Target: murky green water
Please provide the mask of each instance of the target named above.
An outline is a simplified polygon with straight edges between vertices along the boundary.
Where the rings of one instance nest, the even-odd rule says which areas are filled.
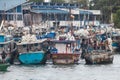
[[[31,65],[27,66],[23,65],[13,65],[9,67],[7,72],[0,72],[0,80],[120,80],[120,55],[115,55],[114,58],[113,64],[101,65],[85,65],[85,61],[84,60],[80,60],[80,64],[76,65],[68,65],[70,66],[66,65],[67,66],[63,65],[64,66],[60,65],[52,65],[52,63],[48,63],[45,65]]]

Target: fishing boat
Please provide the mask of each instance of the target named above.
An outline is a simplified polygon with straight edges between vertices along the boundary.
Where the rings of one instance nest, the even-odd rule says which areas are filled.
[[[94,51],[91,53],[87,53],[85,56],[86,65],[87,64],[103,64],[112,63],[113,61],[114,56],[113,55],[111,52],[101,51]]]
[[[113,44],[112,42],[113,51],[116,52],[120,52],[120,40],[119,42],[120,38],[120,34],[113,34],[112,36]]]
[[[86,46],[86,50],[83,51],[85,51],[84,54],[84,58],[86,62],[86,64],[103,64],[112,63],[113,61],[114,55],[113,57],[112,46],[112,41],[109,37],[103,42],[99,41],[99,39],[95,39],[95,37],[93,37],[94,41],[94,43],[90,42],[92,41],[88,39],[88,42]],[[91,37],[90,39],[92,39]]]
[[[45,64],[46,60],[46,56],[45,52],[42,47],[44,47],[42,45],[46,40],[47,39],[40,40],[36,40],[38,39],[34,40],[35,38],[36,37],[29,39],[31,40],[27,39],[31,37],[26,37],[25,36],[26,40],[25,42],[22,38],[22,41],[18,43],[17,42],[19,57],[18,58],[21,63],[24,64]]]
[[[10,65],[9,62],[10,64],[11,55],[10,57],[11,53],[12,50],[10,50],[10,44],[12,41],[11,40],[7,41],[8,40],[8,36],[7,38],[4,34],[0,34],[0,71],[7,71],[7,69]]]
[[[1,65],[0,63],[0,71],[7,71],[7,68],[11,65],[9,64],[2,63]]]
[[[74,40],[63,40],[63,37],[61,41],[61,37],[60,36],[60,40],[53,40],[49,41],[53,43],[52,44],[50,48],[52,48],[50,50],[52,58],[53,64],[74,64],[78,63],[80,56],[80,50],[76,48],[75,47],[76,41]]]

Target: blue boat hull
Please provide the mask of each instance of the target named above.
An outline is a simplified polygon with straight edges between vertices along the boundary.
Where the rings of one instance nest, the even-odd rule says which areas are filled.
[[[45,57],[45,53],[41,51],[37,51],[39,52],[30,52],[26,53],[28,52],[24,53],[20,53],[19,55],[19,59],[21,63],[26,64],[45,64],[46,60]]]

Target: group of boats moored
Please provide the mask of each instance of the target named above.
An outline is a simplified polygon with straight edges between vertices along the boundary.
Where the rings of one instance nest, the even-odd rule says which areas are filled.
[[[114,50],[112,46],[113,46],[113,43],[118,45],[117,46],[119,49],[119,42],[114,43],[116,38],[113,35],[113,32],[110,30],[106,32],[106,30],[104,30],[104,28],[89,26],[89,28],[80,28],[63,27],[59,27],[56,29],[52,28],[46,29],[37,28],[29,27],[13,28],[13,29],[8,32],[10,32],[9,35],[4,32],[4,28],[3,31],[1,28],[0,41],[0,69],[2,70],[6,70],[9,65],[18,62],[21,64],[45,64],[47,60],[52,60],[53,64],[76,64],[81,59],[79,58],[85,59],[87,65],[88,64],[95,64],[112,63],[113,61],[114,56],[113,55]],[[114,33],[115,34],[117,35],[117,33]]]

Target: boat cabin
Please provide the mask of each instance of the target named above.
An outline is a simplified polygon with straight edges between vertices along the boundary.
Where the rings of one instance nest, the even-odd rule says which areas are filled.
[[[51,53],[66,54],[71,54],[76,52],[80,53],[78,52],[81,50],[77,49],[76,45],[76,41],[62,40],[64,41],[60,40],[55,40],[51,41],[52,43],[52,45],[50,45],[51,51]]]
[[[42,41],[30,42],[25,42],[17,43],[18,49],[18,51],[19,53],[30,52],[40,51],[44,49],[42,47],[45,40],[40,40]]]

